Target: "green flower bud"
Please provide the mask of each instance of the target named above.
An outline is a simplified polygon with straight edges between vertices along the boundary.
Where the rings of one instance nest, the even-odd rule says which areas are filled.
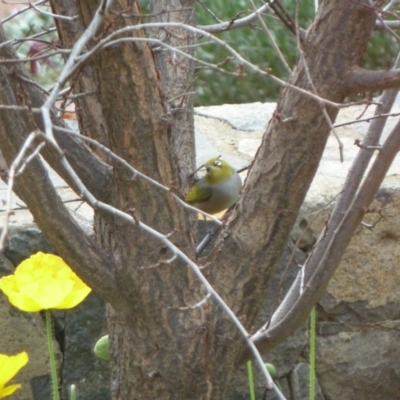
[[[99,339],[95,345],[94,350],[95,355],[99,358],[107,362],[110,358],[109,351],[109,338],[107,334]]]

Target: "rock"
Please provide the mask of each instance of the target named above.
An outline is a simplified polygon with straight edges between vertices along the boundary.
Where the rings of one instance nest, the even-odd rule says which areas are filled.
[[[299,269],[298,264],[305,261],[305,254],[291,246],[285,253],[281,263],[274,275],[265,299],[265,305],[257,320],[256,326],[261,326],[267,322],[275,308],[279,303],[295,278]],[[277,371],[279,377],[287,375],[304,350],[308,342],[306,334],[306,326],[304,326],[275,348],[263,355],[265,361],[274,365]]]
[[[105,302],[92,292],[81,304],[74,308],[65,312],[63,333],[64,337],[63,344],[64,361],[62,375],[64,395],[66,399],[70,384],[76,384],[78,393],[80,399],[89,400],[106,400],[110,398],[110,376],[109,363],[101,360],[95,356],[93,349],[98,339],[102,336],[107,333],[105,317]]]
[[[13,264],[10,259],[7,258],[4,254],[0,252],[0,278],[3,276],[11,274],[14,272],[15,268]]]
[[[262,356],[266,362],[273,364],[276,369],[280,384],[287,399],[294,399],[291,393],[291,388],[287,381],[288,375],[304,350],[307,344],[306,327],[304,326],[272,350]],[[266,296],[265,305],[257,320],[255,326],[260,327],[266,323],[271,315],[275,305],[281,300],[282,296],[287,290],[298,272],[298,263],[305,261],[305,255],[300,251],[293,248],[286,252],[280,265],[273,278]],[[237,400],[248,399],[248,389],[247,364],[238,369],[233,380],[232,390],[228,400]],[[265,391],[265,380],[254,360],[252,364],[256,398],[263,398]],[[279,399],[272,392],[268,392],[268,399]],[[299,380],[300,384],[308,387],[308,377],[304,380]],[[291,251],[295,252],[293,257],[291,257]]]
[[[24,260],[28,258],[32,255],[39,251],[46,253],[54,253],[54,249],[49,242],[45,236],[41,231],[36,228],[29,228],[18,232],[10,238],[7,246],[4,253],[11,261],[16,267]]]
[[[257,103],[239,104],[228,104],[215,106],[199,107],[195,108],[195,114],[210,118],[218,119],[227,123],[237,130],[251,132],[259,130],[265,130],[268,122],[276,108],[276,103],[265,103],[255,102]]]
[[[42,317],[39,313],[28,313],[22,312],[11,306],[6,297],[0,294],[0,353],[10,355],[14,355],[24,351],[28,352],[29,361],[27,365],[20,370],[13,382],[22,383],[22,388],[16,391],[12,396],[12,400],[27,400],[46,399],[50,397],[38,397],[36,391],[39,387],[35,384],[31,387],[30,382],[37,382],[38,377],[42,377],[47,383],[49,375],[49,366],[46,331]],[[47,387],[41,389],[41,393],[47,393],[49,388]]]
[[[397,211],[400,205],[400,191],[398,187],[380,189],[370,209],[374,211],[365,216],[364,222],[371,225],[372,229],[360,226],[343,256],[342,260],[321,301],[318,313],[317,360],[317,375],[323,392],[327,398],[334,400],[343,400],[359,398],[365,400],[380,398],[387,400],[399,399],[400,386],[398,377],[400,373],[400,355],[395,343],[399,340],[400,296],[398,288],[400,284],[400,273],[398,262],[400,255],[399,244],[400,234],[398,228],[400,222]],[[318,232],[323,226],[330,209],[313,221],[313,229]],[[307,210],[312,214],[311,207]]]
[[[309,364],[305,363],[300,363],[295,365],[288,379],[291,390],[292,400],[309,400],[309,382],[310,368]],[[315,383],[315,400],[324,400],[324,396],[322,394],[321,389],[317,381]]]
[[[400,205],[400,190],[387,188],[378,192],[378,198],[382,201],[375,201],[370,208],[375,210],[365,216],[364,222],[371,225],[377,224],[371,229],[360,226],[353,237],[348,249],[343,256],[340,266],[330,284],[327,291],[338,303],[342,302],[356,304],[365,301],[364,313],[359,307],[357,311],[364,320],[369,317],[369,310],[389,304],[398,304],[391,317],[399,318],[400,314],[400,272],[398,266],[398,261],[400,257],[400,248],[398,244],[400,239],[400,232],[398,228],[400,221],[398,213]]]
[[[33,400],[36,400],[51,399],[53,394],[52,393],[52,387],[51,378],[49,374],[46,375],[33,377],[30,381],[30,385],[32,390],[33,398]]]
[[[333,322],[318,323],[326,334],[318,336],[316,349],[317,353],[316,360],[318,381],[327,399],[350,400],[358,399],[367,400],[383,399],[387,400],[399,398],[400,388],[400,349],[398,345],[400,337],[400,321],[390,321],[381,323],[367,324],[337,324]]]

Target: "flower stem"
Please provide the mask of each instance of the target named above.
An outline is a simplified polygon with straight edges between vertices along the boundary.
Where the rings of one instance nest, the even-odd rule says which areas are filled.
[[[58,381],[57,371],[55,359],[55,355],[53,341],[52,317],[50,310],[45,310],[46,321],[47,337],[49,356],[50,363],[51,375],[53,394],[53,400],[59,400],[59,396]]]
[[[77,400],[76,392],[76,388],[75,384],[71,384],[70,387],[70,399],[68,400]]]
[[[310,323],[309,344],[310,348],[309,352],[310,362],[309,388],[309,400],[315,400],[315,357],[316,335],[316,311],[315,307],[312,308],[310,319]]]
[[[252,365],[251,361],[250,359],[247,363],[248,376],[249,386],[250,398],[251,400],[255,400],[254,382],[253,380]]]

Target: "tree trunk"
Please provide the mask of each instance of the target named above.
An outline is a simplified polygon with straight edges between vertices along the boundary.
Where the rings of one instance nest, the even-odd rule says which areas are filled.
[[[112,254],[115,261],[114,272],[121,296],[130,304],[130,309],[119,313],[111,304],[108,315],[112,354],[112,395],[114,399],[133,399],[204,398],[208,390],[207,358],[198,359],[198,351],[204,345],[201,341],[204,309],[180,311],[176,308],[196,303],[206,295],[187,266],[181,260],[155,267],[161,261],[173,256],[162,243],[140,229],[116,218],[96,213],[96,230],[100,246]],[[140,171],[168,187],[175,185],[182,191],[193,168],[193,116],[190,96],[182,95],[183,88],[169,80],[160,80],[154,55],[148,44],[130,42],[113,46],[98,53],[91,66],[99,86],[98,93],[107,130],[109,148]],[[174,200],[140,179],[136,179],[117,163],[113,163],[115,185],[110,187],[111,205],[131,213],[140,220],[163,234],[173,233],[170,240],[186,253],[193,255],[194,243],[192,239],[190,221]],[[139,23],[138,18],[117,18],[118,11],[126,13],[126,6],[114,1],[113,14],[107,17],[103,25],[109,26],[107,33],[130,24]],[[88,24],[97,5],[84,0],[79,5],[84,24]],[[186,73],[193,69],[187,61],[177,58],[178,62]],[[144,32],[132,33],[132,37],[144,37]],[[139,15],[140,10],[134,5],[131,11]],[[176,97],[171,104],[179,105],[173,109],[169,100]],[[177,70],[176,65],[171,64],[169,69]],[[166,67],[163,74],[169,74]],[[170,58],[166,53],[164,59]]]

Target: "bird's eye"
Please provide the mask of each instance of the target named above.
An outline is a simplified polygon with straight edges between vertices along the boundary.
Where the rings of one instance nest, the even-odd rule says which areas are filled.
[[[216,160],[214,163],[214,167],[215,166],[219,167],[223,165],[222,164],[220,161]]]

